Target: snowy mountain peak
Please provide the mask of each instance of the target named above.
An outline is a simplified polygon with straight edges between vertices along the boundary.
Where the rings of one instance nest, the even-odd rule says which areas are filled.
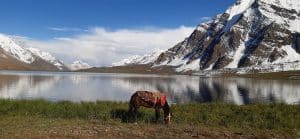
[[[226,11],[225,13],[229,15],[228,20],[229,21],[231,20],[235,21],[239,19],[240,17],[245,16],[249,18],[256,18],[253,14],[259,14],[259,16],[262,15],[268,18],[269,22],[269,24],[274,22],[279,24],[288,26],[290,31],[296,32],[300,32],[300,17],[299,19],[300,11],[300,1],[298,0],[237,0],[237,2],[227,10]]]
[[[80,60],[77,60],[75,61],[71,64],[69,68],[72,70],[87,69],[92,67],[89,65],[89,64],[85,62]]]
[[[126,58],[118,62],[112,63],[112,66],[122,66],[136,64],[146,64],[153,63],[159,56],[162,52],[163,52],[165,51],[158,48],[155,48],[150,54],[146,54],[142,56],[136,55],[132,56],[128,58]]]
[[[47,52],[41,51],[40,49],[34,48],[30,47],[32,48],[27,48],[27,50],[28,50],[37,56],[46,61],[52,64],[58,68],[59,70],[63,70],[65,67],[62,61],[59,60],[49,53]]]
[[[32,63],[35,60],[33,54],[29,51],[23,48],[14,42],[11,38],[6,35],[2,34],[0,34],[0,48],[1,48],[7,53],[17,59],[28,64]]]
[[[131,56],[127,58],[123,59],[118,62],[116,62],[112,63],[112,66],[120,66],[129,65],[135,63],[141,59],[141,56],[137,55],[133,55],[135,56]]]
[[[252,6],[255,1],[256,0],[239,0],[233,5],[235,6],[230,7],[225,13],[229,14],[230,15],[228,19],[229,20],[231,20],[233,17],[238,15],[244,12]]]

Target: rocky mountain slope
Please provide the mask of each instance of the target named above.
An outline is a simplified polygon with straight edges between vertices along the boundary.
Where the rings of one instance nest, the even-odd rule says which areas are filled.
[[[268,64],[274,64],[299,61],[300,57],[300,0],[239,0],[224,13],[216,16],[214,20],[199,25],[189,37],[160,55],[158,59],[155,61],[155,65],[171,65],[177,67],[177,71],[196,70],[234,68],[242,68],[256,66],[260,66]]]
[[[237,2],[222,14],[218,15],[211,21],[198,25],[191,35],[183,41],[175,45],[175,46],[160,54],[158,58],[151,63],[156,67],[163,66],[171,66],[175,67],[177,72],[198,71],[220,69],[243,69],[243,72],[253,68],[260,70],[261,69],[268,71],[276,69],[291,70],[300,69],[300,0],[237,0]],[[289,67],[291,68],[280,68],[283,66]]]
[[[43,52],[35,48],[30,48],[26,49],[21,46],[12,38],[6,35],[2,34],[0,34],[0,69],[11,70],[38,70],[57,71],[68,70],[68,68],[60,61],[54,57],[49,53],[45,52]]]
[[[68,70],[68,69],[61,60],[59,60],[49,53],[47,52],[42,51],[36,48],[34,48],[30,47],[32,48],[27,48],[27,50],[28,50],[34,54],[35,55],[47,62],[53,65],[59,70]]]

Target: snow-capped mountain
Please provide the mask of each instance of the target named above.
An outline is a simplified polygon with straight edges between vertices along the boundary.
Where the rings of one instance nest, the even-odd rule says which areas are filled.
[[[23,48],[17,44],[10,38],[7,36],[3,34],[0,34],[0,48],[2,48],[6,53],[23,62],[26,63],[30,64],[31,63],[35,60],[33,54],[29,51]]]
[[[59,60],[49,53],[47,52],[42,51],[36,48],[34,48],[30,47],[32,48],[27,48],[27,50],[28,50],[34,54],[35,55],[48,62],[52,64],[58,68],[60,70],[67,70],[67,68],[61,60]]]
[[[53,71],[60,70],[68,70],[65,65],[50,54],[46,52],[43,52],[39,50],[34,48],[30,48],[26,49],[19,45],[19,42],[18,42],[8,35],[0,34],[0,62],[1,64],[0,69],[22,70],[49,70]]]
[[[73,62],[73,63],[68,67],[72,70],[87,69],[92,67],[87,63],[80,60],[77,60]]]
[[[237,68],[258,67],[266,65],[275,65],[293,62],[298,64],[300,61],[300,0],[237,0],[237,2],[222,14],[218,15],[211,21],[198,25],[192,34],[187,38],[173,47],[164,52],[158,57],[154,63],[155,66],[167,65],[176,67],[176,70],[180,72],[185,71],[193,71],[230,68],[233,69]],[[292,69],[300,69],[300,65],[298,67]]]
[[[112,63],[112,66],[123,66],[137,63],[142,56],[136,55],[130,57],[120,60],[122,61]]]
[[[112,63],[112,66],[123,66],[127,65],[142,64],[149,64],[154,62],[163,51],[164,53],[164,50],[161,50],[157,48],[158,49],[154,49],[150,54],[146,54],[143,56],[136,55],[122,60],[118,62]]]

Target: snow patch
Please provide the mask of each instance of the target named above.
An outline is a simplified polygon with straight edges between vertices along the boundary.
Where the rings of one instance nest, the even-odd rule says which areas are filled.
[[[212,70],[215,63],[214,63],[210,64],[211,65],[207,68],[203,70],[206,71]]]
[[[235,52],[233,57],[233,61],[226,66],[224,67],[227,68],[238,68],[238,64],[244,54],[245,49],[246,47],[245,48],[245,43],[241,41],[241,44]]]
[[[229,9],[225,12],[229,14],[229,16],[228,20],[230,20],[234,17],[241,14],[251,7],[252,5],[255,1],[256,0],[238,0],[235,4],[235,5],[229,8]]]
[[[291,62],[300,60],[300,54],[295,51],[296,50],[292,48],[291,45],[285,45],[287,46],[282,46],[281,50],[285,51],[287,54],[286,56],[275,61],[272,63],[278,63]]]
[[[182,65],[178,68],[176,68],[177,73],[178,72],[189,71],[198,71],[200,68],[200,59],[196,59],[198,60],[195,60],[188,64],[186,63]]]
[[[290,29],[292,32],[296,32],[300,33],[300,18],[298,15],[297,20],[290,21]]]

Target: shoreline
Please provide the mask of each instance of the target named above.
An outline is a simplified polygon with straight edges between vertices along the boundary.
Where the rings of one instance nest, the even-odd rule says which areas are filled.
[[[162,67],[157,67],[151,68],[151,65],[130,65],[130,66],[108,67],[96,67],[88,69],[84,69],[75,71],[72,72],[94,73],[116,73],[137,74],[145,74],[166,75],[185,75],[189,76],[210,77],[240,77],[245,78],[274,79],[291,79],[300,80],[300,70],[283,71],[269,72],[254,72],[238,73],[231,71],[224,70],[216,71],[212,71],[192,72],[193,71],[185,72],[180,72],[182,73],[177,72],[172,68],[175,68],[170,66]]]
[[[157,75],[179,75],[192,76],[196,76],[208,78],[215,78],[230,77],[237,78],[235,77],[242,78],[266,79],[295,80],[300,80],[300,70],[290,71],[265,72],[254,72],[242,73],[238,73],[223,71],[212,71],[194,72],[190,72],[180,73],[176,72],[171,68],[173,67],[158,68],[154,68],[150,70],[144,70],[150,67],[149,66],[141,65],[137,67],[136,66],[118,67],[105,67],[85,69],[73,71],[50,71],[28,70],[0,70],[0,72],[39,72],[44,73],[42,72],[49,73],[101,73],[122,74],[139,74],[152,75],[150,74]]]

